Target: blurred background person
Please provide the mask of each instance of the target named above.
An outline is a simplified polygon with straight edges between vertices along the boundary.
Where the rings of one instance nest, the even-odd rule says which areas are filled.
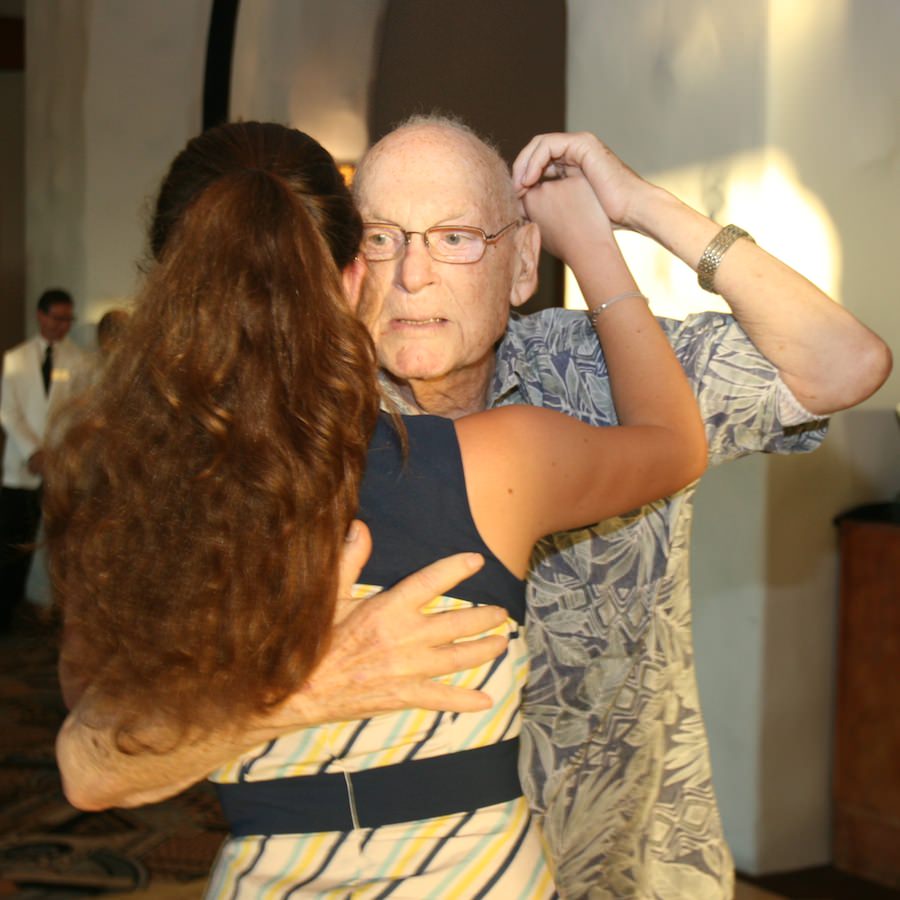
[[[40,524],[44,458],[43,444],[49,413],[70,395],[74,379],[84,362],[84,352],[67,337],[74,321],[74,301],[66,290],[55,288],[44,291],[37,304],[38,334],[4,353],[0,390],[0,422],[5,433],[2,490],[0,494],[0,633],[10,631],[18,607],[24,596],[33,553],[31,547],[35,542]]]

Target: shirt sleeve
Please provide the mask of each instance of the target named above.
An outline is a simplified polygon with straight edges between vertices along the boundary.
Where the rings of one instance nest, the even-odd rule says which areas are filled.
[[[774,366],[758,351],[732,316],[708,312],[691,316],[684,320],[659,319],[693,387],[706,425],[710,461],[713,465],[754,452],[788,453],[812,451],[824,438],[827,423],[805,410],[783,382]],[[617,424],[606,367],[598,339],[585,314],[574,311],[555,309],[513,319],[498,352],[493,391],[493,403],[521,402],[558,409],[594,424]]]
[[[817,448],[824,438],[827,428],[827,420],[820,419],[803,407],[780,377],[776,367],[759,352],[733,317],[719,313],[699,313],[681,322],[667,320],[662,323],[694,388],[706,427],[711,465],[756,452],[779,453],[809,452]]]

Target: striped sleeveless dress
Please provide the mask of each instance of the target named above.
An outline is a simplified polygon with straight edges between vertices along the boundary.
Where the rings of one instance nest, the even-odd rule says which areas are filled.
[[[432,416],[405,417],[409,446],[406,459],[389,418],[382,414],[371,442],[359,513],[372,531],[373,553],[357,587],[358,596],[368,596],[442,556],[461,551],[480,551],[487,560],[483,570],[428,606],[430,613],[484,602],[504,606],[510,615],[496,631],[510,637],[505,655],[477,668],[440,679],[446,683],[482,689],[495,701],[491,710],[460,714],[413,710],[302,730],[268,743],[212,774],[233,835],[223,845],[208,884],[206,897],[263,900],[287,898],[369,898],[530,900],[556,897],[538,826],[531,818],[518,781],[517,764],[521,693],[528,673],[524,630],[524,585],[495,558],[478,533],[469,508],[460,453],[452,421]]]

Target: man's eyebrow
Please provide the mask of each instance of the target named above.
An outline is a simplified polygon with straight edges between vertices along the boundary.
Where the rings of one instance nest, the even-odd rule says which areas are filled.
[[[480,213],[475,210],[448,215],[426,226],[426,228],[439,227],[482,227],[467,220],[487,217],[485,213]],[[376,213],[365,213],[361,211],[364,223],[378,223],[388,225],[393,225],[404,230],[408,230],[402,224],[386,216],[382,216]],[[467,221],[454,221],[462,219]]]

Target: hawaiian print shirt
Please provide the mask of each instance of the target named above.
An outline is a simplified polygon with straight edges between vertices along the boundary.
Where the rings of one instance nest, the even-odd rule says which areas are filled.
[[[587,529],[554,535],[537,545],[529,578],[527,633],[531,658],[520,769],[524,790],[543,821],[562,898],[666,900],[720,900],[733,894],[733,864],[724,837],[713,791],[706,735],[699,706],[692,650],[688,555],[694,485],[671,497]],[[682,321],[661,321],[694,387],[707,428],[711,465],[758,451],[780,453],[812,451],[824,437],[825,424],[804,410],[731,316],[705,312]],[[605,365],[596,336],[584,313],[550,310],[513,320],[499,347],[490,405],[523,403],[554,408],[597,424],[616,424]]]

